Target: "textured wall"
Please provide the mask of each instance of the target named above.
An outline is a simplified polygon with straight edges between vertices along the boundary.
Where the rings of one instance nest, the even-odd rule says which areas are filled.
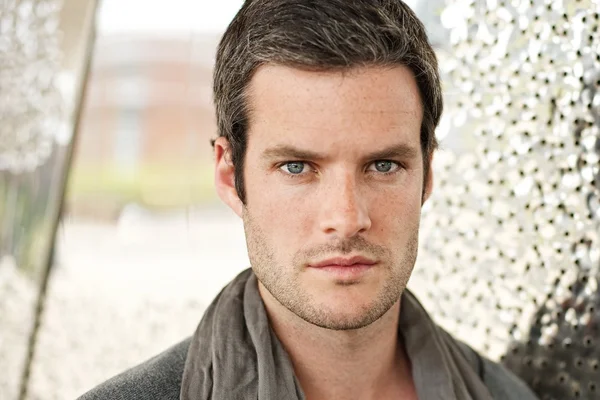
[[[24,397],[25,393],[31,349],[30,343],[39,321],[36,316],[43,303],[37,299],[43,299],[50,255],[63,192],[78,105],[80,101],[80,91],[92,24],[92,8],[96,1],[66,0],[7,0],[0,2],[0,239],[0,371],[0,399],[11,400]]]
[[[424,215],[421,257],[411,284],[418,288],[421,299],[443,325],[494,359],[501,359],[546,399],[595,399],[600,397],[600,294],[598,287],[600,268],[600,38],[600,3],[596,1],[451,1],[440,16],[450,40],[440,58],[446,93],[446,111],[439,133],[448,149],[439,153],[436,162],[436,189]]]
[[[27,358],[28,342],[33,326],[38,283],[50,243],[52,205],[57,199],[51,199],[49,183],[53,161],[52,154],[55,148],[55,135],[60,129],[64,105],[55,80],[60,71],[61,53],[58,30],[61,1],[3,1],[0,7],[0,122],[0,223],[0,367],[5,373],[0,374],[0,398],[10,400],[17,398],[24,366]],[[45,173],[39,169],[42,165],[46,167]]]

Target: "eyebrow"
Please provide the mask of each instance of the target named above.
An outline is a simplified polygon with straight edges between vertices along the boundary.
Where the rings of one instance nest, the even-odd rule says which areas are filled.
[[[313,151],[301,149],[290,145],[278,145],[267,149],[262,153],[262,158],[269,160],[285,158],[303,160],[322,161],[328,157],[324,154]],[[398,144],[368,154],[363,158],[371,160],[395,158],[412,159],[417,158],[421,150],[406,144]]]
[[[262,155],[262,158],[269,160],[273,159],[288,158],[292,159],[313,160],[317,161],[325,159],[325,155],[313,151],[305,150],[288,145],[279,145],[272,147],[265,150]]]
[[[392,158],[413,159],[418,157],[420,153],[420,149],[406,144],[397,144],[379,151],[376,151],[367,155],[366,159],[385,159]]]

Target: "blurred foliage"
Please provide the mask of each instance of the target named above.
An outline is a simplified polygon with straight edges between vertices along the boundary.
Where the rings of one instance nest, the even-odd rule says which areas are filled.
[[[79,210],[85,214],[92,214],[97,217],[107,213],[114,215],[126,204],[135,203],[153,209],[177,208],[195,205],[211,201],[216,198],[213,180],[213,165],[176,165],[146,165],[138,167],[132,172],[114,167],[103,166],[77,165],[72,171],[67,191],[67,197],[70,209]]]

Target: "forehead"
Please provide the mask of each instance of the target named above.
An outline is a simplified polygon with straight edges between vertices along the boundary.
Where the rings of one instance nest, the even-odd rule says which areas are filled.
[[[361,145],[375,141],[398,141],[399,137],[407,141],[418,141],[422,117],[422,105],[416,81],[411,70],[404,66],[386,67],[364,67],[341,71],[310,71],[276,65],[263,65],[257,70],[250,83],[248,90],[249,122],[249,143],[260,141],[282,141],[298,143],[318,141],[323,144],[339,145],[350,140]]]

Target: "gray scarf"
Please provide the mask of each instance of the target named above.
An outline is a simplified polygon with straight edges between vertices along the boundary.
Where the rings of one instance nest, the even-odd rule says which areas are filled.
[[[304,395],[295,375],[290,359],[271,328],[258,289],[256,275],[249,269],[240,274],[219,294],[206,311],[192,339],[185,365],[180,400],[305,400]],[[491,396],[473,367],[453,338],[434,324],[423,308],[407,289],[402,296],[400,329],[412,367],[412,372],[419,400],[491,400]]]

